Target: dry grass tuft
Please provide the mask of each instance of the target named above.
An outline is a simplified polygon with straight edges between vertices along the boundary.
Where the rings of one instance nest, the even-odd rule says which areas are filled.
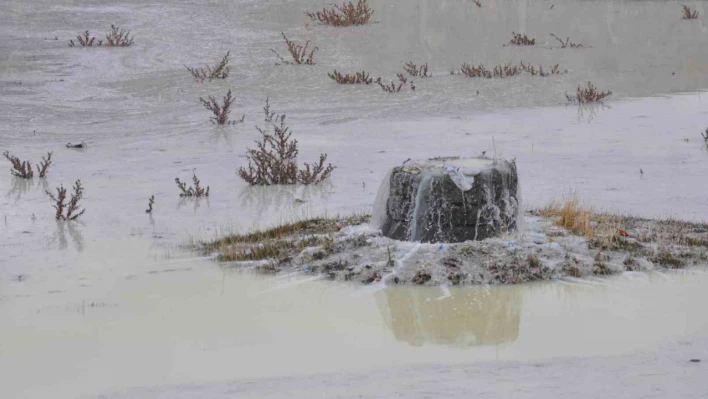
[[[561,43],[561,48],[568,48],[566,47],[575,48],[582,48],[585,46],[584,45],[571,42],[568,36],[565,40],[565,41],[559,38],[559,37],[552,33],[549,34]]]
[[[328,178],[335,167],[330,164],[325,165],[327,154],[320,154],[319,162],[311,164],[305,163],[303,168],[298,169],[297,156],[299,152],[296,139],[291,139],[292,134],[289,128],[284,125],[285,115],[281,115],[273,125],[274,134],[270,134],[256,125],[256,129],[262,134],[262,140],[256,141],[257,149],[247,149],[248,169],[241,167],[238,171],[239,176],[251,185],[304,184],[304,185],[317,184]]]
[[[73,193],[71,194],[71,198],[67,204],[66,200],[67,190],[62,186],[56,188],[57,192],[56,196],[49,191],[45,191],[55,204],[53,206],[56,211],[55,220],[73,221],[85,213],[85,209],[79,210],[79,203],[83,196],[83,188],[80,181],[78,179],[73,187]]]
[[[33,178],[34,174],[30,161],[22,161],[18,158],[12,155],[6,150],[3,155],[12,165],[11,174],[16,177],[25,179],[29,179]],[[42,157],[42,162],[38,165],[36,165],[37,172],[40,178],[46,177],[48,169],[52,162],[51,163],[52,152],[48,152],[46,157]]]
[[[356,4],[352,2],[344,2],[342,6],[334,5],[331,9],[324,8],[320,11],[313,12],[307,12],[306,15],[312,19],[324,24],[341,27],[343,26],[360,25],[366,24],[375,12],[368,6],[367,0],[358,0]]]
[[[83,32],[83,34],[76,35],[77,42],[83,47],[92,47],[96,38],[91,36],[88,30]],[[69,47],[75,47],[76,45],[73,40],[70,40]],[[103,44],[100,39],[95,46],[100,46]]]
[[[273,49],[270,50],[281,60],[282,64],[291,65],[295,64],[300,65],[302,64],[307,65],[314,65],[314,54],[318,47],[314,47],[308,54],[307,51],[310,41],[307,41],[304,46],[295,44],[295,43],[287,38],[285,34],[281,31],[281,34],[284,39],[289,52],[293,60],[289,61],[285,59],[277,52]]]
[[[200,181],[197,177],[193,172],[193,181],[194,187],[191,186],[187,187],[185,182],[181,182],[179,178],[175,178],[176,183],[181,192],[179,197],[209,197],[210,188],[208,185],[205,190],[200,184]],[[152,201],[150,204],[150,211],[152,208]]]
[[[566,97],[569,102],[580,103],[591,103],[598,102],[612,94],[612,91],[600,91],[589,81],[586,88],[584,88],[578,85],[575,95],[570,95],[566,92]]]
[[[328,76],[332,79],[341,84],[370,84],[374,82],[374,80],[369,74],[364,71],[353,74],[347,74],[343,75],[334,69],[333,73],[328,73]],[[380,78],[375,81],[380,81]]]
[[[582,206],[578,197],[572,197],[561,201],[553,201],[538,211],[540,215],[546,217],[554,217],[559,218],[553,223],[576,234],[591,238],[595,235],[590,223],[592,218],[595,214],[593,210]]]
[[[111,24],[111,29],[110,33],[106,37],[106,46],[111,47],[127,47],[133,44],[133,38],[130,37],[130,32],[123,29],[121,29],[117,26]]]
[[[515,33],[516,32],[512,32],[512,36],[513,36],[509,43],[513,45],[526,46],[535,45],[535,38],[529,38],[525,33],[524,35]]]
[[[428,78],[432,76],[432,74],[428,72],[428,64],[426,63],[420,66],[418,66],[409,60],[404,66],[404,70],[409,74],[414,77]]]
[[[185,67],[192,75],[197,81],[204,82],[205,80],[220,79],[224,79],[228,76],[229,72],[229,68],[228,64],[229,60],[230,52],[227,52],[223,57],[220,62],[216,64],[213,68],[209,66],[205,66],[205,68],[201,68],[199,69],[195,68]]]
[[[214,116],[209,119],[214,123],[220,125],[242,123],[245,119],[245,113],[240,120],[233,121],[229,122],[228,116],[232,110],[230,108],[234,100],[232,96],[232,91],[229,89],[226,95],[223,99],[223,103],[220,105],[216,98],[209,96],[207,100],[200,97],[199,100],[206,109],[212,112]]]
[[[682,9],[682,19],[690,20],[699,18],[698,17],[698,11],[693,10],[689,7],[683,4]]]

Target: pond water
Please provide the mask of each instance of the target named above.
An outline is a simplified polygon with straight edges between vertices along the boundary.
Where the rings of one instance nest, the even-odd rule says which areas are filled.
[[[316,215],[370,212],[380,183],[390,168],[412,157],[493,155],[517,159],[525,207],[535,207],[571,192],[601,210],[702,221],[708,213],[704,181],[708,171],[708,153],[701,137],[708,117],[708,57],[705,19],[681,21],[681,2],[627,1],[483,1],[480,9],[470,1],[370,1],[376,22],[359,28],[339,29],[306,23],[304,11],[327,6],[329,2],[283,1],[73,1],[19,0],[0,3],[0,149],[35,162],[51,150],[54,158],[47,180],[22,181],[0,172],[0,372],[4,394],[14,398],[73,397],[138,386],[349,370],[400,365],[626,353],[692,333],[705,333],[707,318],[698,305],[706,300],[705,269],[508,287],[408,288],[361,287],[307,280],[298,275],[268,278],[233,272],[180,247],[191,242]],[[330,180],[316,187],[248,187],[235,172],[247,163],[246,150],[259,136],[266,96],[275,112],[284,113],[300,145],[300,162],[316,160],[321,152],[337,167]],[[416,89],[388,95],[377,86],[341,86],[327,77],[327,72],[365,70],[388,81],[408,62],[428,63],[434,77],[415,80]],[[569,73],[543,78],[524,75],[501,79],[473,79],[449,74],[464,62],[488,65],[522,61],[567,69]],[[46,191],[79,180],[84,184],[86,213],[78,223],[57,223]],[[113,23],[131,30],[136,44],[127,48],[69,48],[66,43],[84,29],[102,37]],[[211,125],[198,97],[223,96],[229,88],[235,93],[234,120],[245,114],[245,123],[226,127]],[[315,66],[277,66],[271,47],[284,55],[281,29],[289,38],[318,46]],[[184,67],[214,63],[230,50],[232,74],[225,80],[195,83]],[[565,93],[588,81],[613,93],[604,104],[588,107],[566,104]],[[194,172],[212,191],[208,199],[181,200],[174,179],[189,180]],[[537,38],[535,47],[504,47],[514,30]],[[591,47],[561,49],[551,33]],[[153,215],[145,213],[149,196],[156,195]],[[84,150],[66,149],[65,143],[87,142]],[[692,6],[705,16],[703,2]]]

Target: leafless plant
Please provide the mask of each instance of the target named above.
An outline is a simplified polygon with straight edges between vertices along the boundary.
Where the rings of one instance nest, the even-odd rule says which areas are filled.
[[[145,210],[146,213],[151,214],[153,210],[154,198],[155,198],[153,194],[149,199],[148,208],[149,209]]]
[[[693,10],[689,7],[685,5],[681,6],[683,7],[682,12],[683,12],[682,19],[697,19],[699,14],[698,11]]]
[[[554,34],[550,32],[550,36],[554,37],[556,40],[560,42],[561,46],[561,48],[571,47],[572,48],[580,48],[585,47],[581,44],[577,44],[570,41],[569,37],[566,38],[565,41],[560,38]]]
[[[12,164],[11,173],[13,176],[24,179],[29,179],[33,178],[34,174],[30,161],[22,161],[18,158],[12,155],[7,150],[2,154]],[[42,157],[42,162],[38,165],[36,165],[37,172],[40,178],[46,177],[47,171],[51,163],[52,152],[48,152],[46,157]]]
[[[503,78],[505,77],[514,76],[521,73],[522,69],[518,66],[511,66],[511,64],[505,64],[503,65],[498,65],[493,68],[492,73],[493,77]]]
[[[47,171],[51,163],[52,152],[48,152],[46,157],[42,157],[42,162],[38,165],[36,165],[37,171],[40,178],[45,178],[47,173]]]
[[[251,185],[302,184],[306,185],[317,184],[328,178],[335,167],[330,164],[325,165],[327,154],[320,154],[319,162],[312,164],[305,163],[303,168],[298,171],[297,156],[299,152],[296,139],[291,138],[292,134],[289,128],[284,125],[285,115],[279,118],[280,123],[272,125],[275,133],[271,134],[256,126],[263,138],[256,142],[257,149],[247,149],[248,168],[240,167],[238,171],[239,176]]]
[[[460,72],[467,77],[478,77],[491,78],[493,74],[483,66],[485,65],[479,64],[478,66],[474,66],[470,64],[463,63],[461,67]]]
[[[176,183],[181,192],[179,197],[208,197],[210,189],[208,185],[205,189],[200,186],[200,181],[197,177],[195,173],[193,173],[193,182],[194,186],[187,187],[185,182],[181,182],[179,178],[175,178]]]
[[[524,35],[515,33],[516,32],[512,32],[512,39],[510,40],[510,44],[515,45],[527,46],[531,45],[535,45],[535,38],[529,38],[525,33]]]
[[[229,68],[228,64],[229,60],[230,52],[227,52],[223,57],[220,62],[216,64],[213,68],[209,66],[205,66],[204,68],[195,68],[185,67],[192,75],[197,81],[204,82],[205,80],[220,79],[224,79],[228,76],[229,72]]]
[[[418,77],[425,78],[430,77],[433,75],[428,72],[428,64],[426,63],[420,66],[420,67],[413,63],[414,62],[408,61],[404,66],[404,70],[409,74],[414,77]]]
[[[71,198],[67,205],[66,200],[67,191],[62,185],[56,188],[57,192],[56,196],[49,191],[45,191],[55,204],[53,206],[56,211],[55,220],[73,221],[85,213],[85,209],[79,210],[79,203],[83,196],[83,188],[80,181],[78,179],[73,187],[73,193],[71,194]],[[66,214],[64,211],[66,208]]]
[[[370,84],[375,81],[369,74],[364,71],[353,74],[342,74],[335,70],[334,69],[333,73],[328,73],[328,76],[332,79],[341,84]]]
[[[133,38],[130,37],[130,32],[123,29],[121,29],[117,26],[111,24],[111,29],[110,33],[106,37],[106,45],[110,47],[127,47],[133,44]]]
[[[199,99],[203,106],[215,115],[209,119],[214,123],[220,125],[242,123],[245,119],[245,113],[240,120],[234,121],[229,121],[228,117],[231,111],[230,107],[235,99],[232,96],[232,92],[230,88],[226,95],[223,99],[223,103],[221,105],[214,96],[209,96],[207,100],[206,100],[201,97]]]
[[[532,64],[524,64],[522,61],[520,64],[521,69],[530,74],[534,76],[546,77],[552,75],[557,75],[569,72],[566,70],[561,71],[558,64],[551,66],[549,71],[544,71],[543,66],[539,66],[538,70]]]
[[[475,4],[480,8],[482,7],[482,5],[480,1],[481,0],[472,0],[474,3]]]
[[[264,111],[265,117],[264,121],[267,122],[272,122],[275,115],[275,112],[270,111],[269,99],[267,96],[266,103],[266,104],[263,109]],[[278,117],[275,118],[278,119]]]
[[[33,170],[29,161],[22,161],[18,158],[12,155],[8,151],[4,151],[3,156],[12,164],[11,173],[13,176],[24,179],[31,179],[33,176]]]
[[[705,133],[701,133],[701,137],[702,136],[707,147],[708,147],[708,126],[705,131]]]
[[[399,83],[397,87],[395,83],[396,82],[391,81],[390,85],[385,85],[380,81],[378,81],[379,86],[381,87],[383,91],[390,93],[399,93],[404,83],[399,81]]]
[[[273,49],[270,50],[280,59],[283,64],[290,65],[295,64],[314,65],[314,54],[318,47],[314,47],[308,54],[307,51],[310,41],[307,41],[304,46],[295,44],[295,43],[287,38],[285,34],[281,31],[283,37],[293,60],[292,62],[285,59],[277,52]]]
[[[96,38],[90,35],[89,31],[87,30],[82,33],[76,36],[77,42],[83,47],[92,47]],[[70,40],[69,47],[75,47],[76,45],[73,40]],[[95,46],[100,46],[103,44],[100,39]]]
[[[342,6],[334,5],[331,9],[324,8],[320,11],[313,12],[306,12],[307,16],[324,24],[335,26],[340,26],[362,25],[367,23],[375,12],[367,5],[367,0],[358,0],[356,5],[352,2],[344,2]]]
[[[584,103],[589,103],[598,102],[612,94],[612,91],[598,91],[596,87],[589,81],[586,88],[582,88],[581,85],[578,85],[575,95],[570,95],[566,92],[566,97],[569,102]]]

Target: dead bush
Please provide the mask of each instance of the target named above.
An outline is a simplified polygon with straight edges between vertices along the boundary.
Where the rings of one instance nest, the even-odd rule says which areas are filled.
[[[591,82],[587,82],[587,87],[584,88],[578,85],[575,95],[570,95],[566,92],[566,97],[569,102],[580,103],[591,103],[598,102],[612,94],[612,91],[599,91]]]
[[[533,76],[547,77],[547,76],[563,74],[568,73],[567,69],[562,71],[559,68],[559,64],[556,64],[550,67],[549,71],[544,71],[543,66],[539,65],[538,70],[530,64],[524,64],[522,61],[520,64],[521,69]]]
[[[241,167],[238,171],[239,176],[251,185],[302,184],[306,185],[317,184],[328,178],[335,167],[330,164],[325,165],[327,154],[320,154],[319,162],[311,164],[305,163],[303,168],[298,170],[297,157],[299,151],[297,139],[291,139],[292,134],[289,128],[284,125],[285,114],[279,118],[279,124],[272,124],[275,132],[271,134],[256,126],[263,138],[256,142],[257,149],[247,149],[248,168]]]
[[[701,132],[701,135],[704,140],[704,142],[708,148],[708,126],[705,131],[705,133]]]
[[[229,60],[230,52],[227,52],[225,56],[223,56],[220,62],[216,64],[213,68],[209,66],[205,66],[204,68],[195,68],[185,67],[192,75],[197,81],[204,82],[205,80],[220,79],[224,79],[228,76],[229,72],[229,68],[228,64]]]
[[[693,10],[689,7],[683,4],[682,9],[682,19],[690,20],[699,18],[698,17],[698,11]]]
[[[328,73],[328,76],[332,79],[341,84],[370,84],[374,82],[374,80],[369,74],[364,71],[353,74],[342,74],[334,69],[333,73]],[[379,82],[380,78],[375,81]]]
[[[341,6],[335,5],[331,9],[324,8],[320,11],[313,12],[307,12],[306,15],[310,18],[324,24],[341,27],[343,26],[360,25],[366,24],[375,12],[368,6],[367,0],[358,0],[356,4],[352,2],[344,2]]]
[[[83,34],[76,35],[77,42],[83,47],[92,47],[96,38],[90,35],[89,30],[83,31]],[[70,40],[69,47],[75,47],[76,45],[73,40]],[[100,39],[96,44],[96,46],[102,46],[102,42]]]
[[[144,211],[147,212],[145,213],[151,214],[153,210],[154,200],[154,195],[153,195],[149,198],[148,209]]]
[[[509,43],[513,45],[526,46],[535,45],[535,38],[530,38],[525,34],[518,34],[514,32],[512,32],[512,36],[513,36]]]
[[[185,182],[181,182],[179,178],[175,178],[176,183],[181,192],[179,197],[208,197],[209,195],[210,188],[208,185],[205,190],[200,184],[200,181],[197,177],[195,173],[193,173],[193,182],[194,186],[187,187]],[[152,201],[150,204],[150,210],[152,210]]]
[[[117,26],[111,24],[111,30],[106,37],[106,46],[111,47],[127,47],[133,44],[133,38],[130,37],[130,32],[123,29],[121,29]]]
[[[200,97],[199,100],[206,109],[212,112],[214,116],[209,119],[214,123],[220,125],[242,123],[245,119],[245,113],[240,120],[233,121],[229,121],[228,117],[231,111],[231,106],[234,100],[232,96],[232,91],[229,89],[226,95],[224,96],[222,104],[219,104],[216,98],[209,96],[207,100]]]
[[[79,203],[83,196],[83,188],[80,181],[78,179],[73,187],[73,192],[68,203],[66,202],[67,190],[62,186],[56,188],[57,192],[56,196],[49,191],[45,191],[54,203],[53,207],[54,207],[56,211],[55,220],[73,221],[85,213],[85,209],[79,210]]]
[[[295,43],[287,38],[285,34],[281,31],[281,34],[284,39],[289,52],[293,60],[289,61],[285,59],[277,52],[273,49],[270,50],[281,60],[282,64],[291,65],[295,64],[300,65],[302,64],[307,65],[314,65],[314,54],[318,47],[314,47],[308,54],[307,51],[310,41],[306,41],[304,46],[295,44]]]
[[[22,161],[18,158],[12,155],[6,150],[3,155],[12,165],[11,174],[16,177],[25,179],[29,179],[33,178],[34,174],[30,161]],[[45,178],[51,162],[52,152],[48,152],[46,157],[42,157],[42,162],[36,166],[37,172],[40,178]]]
[[[580,48],[585,47],[581,44],[572,43],[568,37],[566,37],[565,41],[559,38],[559,37],[552,33],[550,33],[550,36],[554,37],[556,40],[560,42],[562,48],[570,47],[571,48]]]
[[[410,61],[404,65],[404,70],[409,74],[414,77],[428,78],[432,76],[432,74],[428,72],[428,64],[426,63],[420,66],[417,65]]]

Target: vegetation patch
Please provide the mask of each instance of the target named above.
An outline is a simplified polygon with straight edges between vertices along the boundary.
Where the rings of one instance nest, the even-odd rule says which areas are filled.
[[[83,187],[78,179],[73,186],[73,192],[70,199],[67,204],[67,191],[62,185],[56,188],[57,194],[55,195],[47,190],[46,193],[54,203],[53,207],[56,209],[55,220],[71,221],[75,220],[85,213],[85,209],[81,209],[79,204],[83,196]]]
[[[568,36],[565,40],[564,40],[552,33],[549,34],[554,38],[561,44],[561,48],[568,48],[566,47],[575,48],[581,48],[585,47],[585,46],[581,44],[577,44],[572,42]]]
[[[328,73],[328,76],[333,80],[341,84],[364,84],[368,85],[374,82],[374,79],[368,73],[364,71],[351,74],[342,74],[335,69],[332,73]],[[380,78],[375,81],[379,82]]]
[[[230,88],[220,104],[216,98],[210,95],[207,99],[200,97],[199,100],[206,109],[212,112],[213,116],[209,119],[212,123],[221,125],[242,123],[245,119],[245,113],[240,120],[233,121],[229,121],[229,116],[234,99]]]
[[[362,25],[368,23],[374,12],[369,6],[366,0],[358,0],[355,5],[352,1],[342,3],[342,6],[335,5],[331,8],[324,8],[320,11],[312,12],[305,13],[310,19],[318,21],[323,24],[340,27],[356,25]]]
[[[34,177],[34,172],[29,161],[21,161],[18,157],[11,155],[7,150],[2,155],[12,164],[11,174],[16,177],[24,179],[30,179]],[[48,169],[51,164],[52,152],[48,152],[46,156],[42,158],[42,162],[36,166],[37,172],[40,178],[46,177]]]
[[[512,38],[509,43],[509,44],[513,45],[522,46],[528,46],[535,45],[535,38],[530,38],[525,34],[518,34],[514,32],[512,32]]]
[[[309,53],[307,52],[310,41],[306,41],[304,46],[296,44],[296,43],[288,39],[285,34],[281,31],[282,36],[288,49],[288,51],[291,56],[292,60],[287,60],[281,56],[278,52],[273,49],[270,50],[280,59],[282,64],[289,65],[314,65],[314,55],[318,48],[317,46],[311,49]]]
[[[569,102],[578,103],[592,103],[599,102],[605,98],[612,94],[612,91],[601,91],[596,88],[591,82],[588,82],[586,87],[578,86],[574,95],[566,94],[566,98]]]
[[[698,11],[693,10],[689,7],[683,4],[682,9],[682,19],[686,20],[690,20],[697,19],[699,14]]]
[[[185,67],[195,79],[200,82],[204,82],[205,80],[220,79],[224,79],[228,77],[229,72],[229,68],[228,64],[229,62],[230,52],[227,52],[222,58],[219,62],[212,67],[208,65],[202,68],[192,68],[185,66]]]
[[[200,185],[200,181],[194,173],[193,176],[193,182],[194,186],[187,187],[186,182],[181,182],[179,178],[175,178],[175,181],[180,191],[180,197],[208,197],[209,195],[210,187],[208,186],[205,188]],[[152,210],[152,200],[149,205],[150,206],[149,210]]]

